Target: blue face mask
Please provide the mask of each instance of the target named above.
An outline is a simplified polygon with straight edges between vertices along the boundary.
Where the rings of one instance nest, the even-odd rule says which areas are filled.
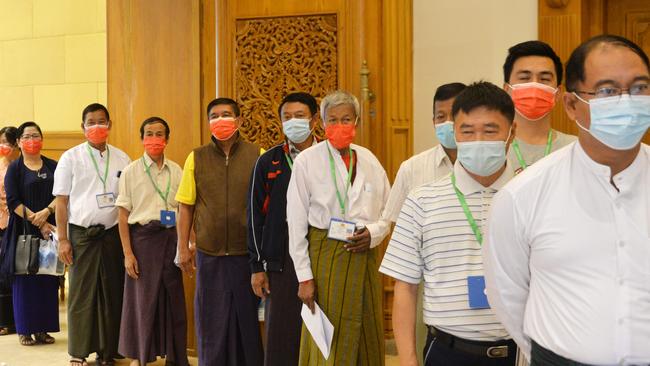
[[[307,140],[307,139],[311,134],[312,132],[309,125],[310,119],[305,119],[293,118],[286,121],[282,124],[284,133],[289,140],[294,143],[301,143]]]
[[[458,161],[470,172],[479,176],[489,176],[497,172],[506,163],[506,142],[510,137],[510,131],[506,141],[481,141],[457,142],[457,147],[458,151],[457,156]]]
[[[435,130],[436,136],[443,147],[450,149],[456,149],[457,145],[455,140],[453,126],[453,121],[447,121],[440,124],[435,125]]]
[[[583,102],[588,104],[590,109],[590,126],[588,130],[576,121],[578,127],[586,131],[603,144],[615,150],[628,150],[637,146],[650,126],[650,96],[642,95],[631,96],[627,94],[611,97],[592,99],[587,102],[574,93],[577,98]]]

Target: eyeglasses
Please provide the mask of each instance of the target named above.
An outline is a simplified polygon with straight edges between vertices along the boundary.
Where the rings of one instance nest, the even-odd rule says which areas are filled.
[[[43,137],[39,134],[33,134],[29,135],[22,135],[20,138],[21,141],[32,140],[39,140]]]
[[[612,97],[620,97],[626,91],[631,97],[638,96],[646,96],[650,95],[650,84],[644,83],[642,84],[637,84],[633,85],[628,88],[609,87],[602,87],[593,92],[576,90],[575,93],[579,93],[589,95],[593,97],[594,99]]]

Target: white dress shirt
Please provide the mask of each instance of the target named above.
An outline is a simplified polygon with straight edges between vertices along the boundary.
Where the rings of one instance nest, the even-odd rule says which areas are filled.
[[[632,165],[612,178],[618,190],[610,183],[610,168],[593,161],[578,143],[574,143],[541,160],[527,169],[497,194],[493,202],[486,243],[483,252],[489,301],[508,331],[530,359],[530,340],[559,355],[581,363],[604,365],[649,363],[650,359],[650,212],[650,148],[644,144]]]
[[[328,141],[324,141],[298,154],[294,162],[292,174],[287,193],[287,217],[289,233],[289,252],[294,263],[298,280],[302,282],[313,278],[308,249],[307,237],[309,226],[325,230],[329,228],[331,218],[337,218],[365,225],[371,236],[371,249],[380,244],[388,232],[390,223],[379,219],[389,194],[390,186],[385,170],[374,155],[366,148],[352,144],[351,148],[356,152],[356,176],[354,182],[350,187],[345,202],[345,216],[341,215],[340,207],[331,173],[328,146],[334,159],[338,189],[344,198],[345,192],[345,185],[348,172],[338,150],[331,146]]]
[[[382,218],[392,222],[396,222],[405,199],[412,190],[421,185],[437,181],[451,172],[453,165],[451,161],[445,152],[442,145],[438,145],[408,159],[401,164],[392,187],[390,193],[386,206],[382,214]]]
[[[114,193],[114,198],[118,197],[119,174],[130,162],[130,158],[122,151],[111,145],[107,145],[107,150],[102,153],[91,146],[90,150],[94,157],[97,164],[97,170],[88,151],[89,144],[85,142],[65,151],[59,161],[54,176],[53,195],[69,196],[68,216],[68,223],[75,225],[85,227],[102,223],[107,229],[117,224],[118,218],[118,210],[117,206],[110,208],[98,208],[97,195],[104,193],[104,185],[99,177],[98,171],[103,177],[107,161],[107,151],[110,151],[109,166],[106,184],[106,193],[110,192]]]
[[[425,323],[458,337],[476,341],[495,341],[509,337],[503,326],[496,318],[492,309],[472,309],[469,305],[468,276],[483,276],[483,266],[481,254],[481,245],[477,240],[457,196],[449,174],[438,181],[420,186],[410,193],[402,208],[379,271],[396,279],[411,284],[419,284],[424,278],[424,294],[423,307]],[[456,161],[454,168],[457,187],[463,194],[481,233],[487,222],[489,207],[494,194],[514,176],[513,170],[508,166],[497,180],[490,187],[485,187],[471,177],[460,163]]]

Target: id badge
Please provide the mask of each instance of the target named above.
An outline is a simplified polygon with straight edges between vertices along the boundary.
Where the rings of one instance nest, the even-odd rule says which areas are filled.
[[[354,235],[355,230],[356,226],[354,222],[346,221],[339,219],[333,218],[330,220],[330,224],[328,232],[328,238],[331,239],[340,241],[349,242],[348,238]]]
[[[485,284],[485,280],[484,276],[468,276],[467,279],[468,290],[469,300],[469,307],[472,309],[485,309],[490,308],[486,292]]]
[[[114,193],[110,192],[106,193],[100,194],[98,194],[96,196],[98,208],[102,209],[103,208],[111,208],[115,207],[115,203],[116,199]]]
[[[160,213],[160,221],[162,225],[169,226],[175,226],[176,222],[175,211],[161,210]]]

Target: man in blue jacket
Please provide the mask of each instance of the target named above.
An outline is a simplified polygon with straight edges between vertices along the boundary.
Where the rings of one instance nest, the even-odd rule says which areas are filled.
[[[286,220],[286,196],[294,160],[299,153],[318,142],[313,133],[318,117],[318,106],[314,96],[300,92],[286,95],[278,109],[286,141],[270,149],[258,158],[253,170],[250,185],[247,211],[249,236],[248,242],[251,270],[251,284],[256,295],[266,301],[265,312],[266,344],[264,365],[268,366],[279,365],[297,365],[299,357],[301,326],[301,302],[297,295],[298,291],[298,282],[293,263],[288,251],[288,230]]]

